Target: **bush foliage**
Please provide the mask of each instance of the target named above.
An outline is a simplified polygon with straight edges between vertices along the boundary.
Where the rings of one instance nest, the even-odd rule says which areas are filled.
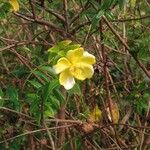
[[[123,149],[146,150],[150,149],[150,64],[150,2],[147,0],[61,0],[12,0],[8,1],[2,0],[0,2],[0,102],[0,149],[20,150],[21,149],[66,149],[76,150],[87,149],[102,149],[106,150],[111,149]],[[96,57],[96,64],[94,64],[94,74],[92,78],[81,81],[76,80],[76,83],[72,89],[66,90],[59,82],[59,77],[55,72],[53,67],[61,57],[65,57],[68,51],[81,47]],[[15,7],[18,1],[18,6],[16,10]]]

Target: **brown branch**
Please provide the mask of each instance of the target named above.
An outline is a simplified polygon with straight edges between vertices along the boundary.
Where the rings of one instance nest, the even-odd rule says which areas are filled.
[[[46,128],[49,139],[51,144],[52,150],[56,150],[55,146],[51,133],[48,128],[47,124],[44,122],[44,127]]]
[[[47,6],[41,6],[42,5],[38,2],[35,3],[42,7],[44,8],[44,10],[51,14],[61,21],[64,22],[65,22],[65,18],[60,14],[56,12],[55,13],[52,9],[45,7]]]
[[[34,119],[32,117],[28,116],[28,115],[14,110],[9,108],[4,107],[0,107],[0,110],[10,111],[9,112],[17,114],[17,115],[25,117],[29,119]]]
[[[67,0],[63,0],[64,10],[65,24],[65,28],[67,33],[69,31],[69,27],[68,16],[68,11],[67,13],[68,5],[68,1]]]
[[[62,120],[60,119],[64,120],[66,116],[65,112],[66,108],[66,105],[68,101],[67,91],[64,89],[63,90],[63,95],[64,93],[65,100],[62,104],[58,113],[58,119],[59,119]],[[65,131],[66,133],[65,128],[60,128],[62,129],[58,129],[58,138],[59,136],[58,144],[59,146],[63,146],[65,142]],[[63,122],[59,122],[58,125],[65,125],[65,123]]]
[[[143,16],[136,18],[122,19],[112,20],[112,22],[124,22],[133,21],[146,19],[150,18],[150,15],[146,15],[144,16]]]
[[[14,47],[19,46],[25,45],[28,44],[32,43],[28,41],[26,42],[27,41],[23,42],[12,44],[3,48],[0,48],[0,52]]]
[[[71,124],[67,125],[61,126],[46,128],[48,129],[44,128],[31,131],[28,131],[24,133],[17,135],[8,139],[6,139],[2,141],[0,141],[0,144],[3,143],[13,140],[17,138],[18,138],[28,135],[40,132],[47,131],[47,129],[50,130],[54,130],[64,128],[70,127],[74,126],[74,124]]]
[[[6,71],[7,74],[9,74],[9,72],[10,72],[8,67],[7,66],[5,59],[1,51],[0,53],[0,61]]]
[[[78,19],[82,12],[86,9],[89,4],[89,0],[88,0],[84,6],[83,5],[83,9],[82,7],[76,15],[75,13],[75,16],[71,19],[70,24],[70,25]]]
[[[0,48],[0,52],[5,51],[3,50],[8,50],[15,47],[29,44],[38,44],[42,45],[45,44],[38,41],[23,41],[21,42],[17,42],[14,44],[9,45],[3,48]],[[46,43],[45,45],[47,45]]]
[[[29,0],[29,3],[31,7],[33,18],[36,18],[35,7],[32,0]]]
[[[100,37],[100,42],[102,54],[103,62],[103,70],[105,81],[105,87],[106,95],[106,99],[108,102],[110,112],[112,120],[113,122],[113,116],[111,107],[112,105],[110,93],[109,86],[109,79],[108,75],[107,60],[107,55],[105,51],[105,48],[103,42],[104,35],[103,34],[103,20],[101,19],[99,23],[99,27]]]
[[[65,32],[54,24],[50,22],[40,19],[36,18],[33,18],[33,16],[23,14],[19,13],[14,13],[15,15],[24,19],[28,21],[34,22],[40,24],[41,25],[45,25],[51,28],[52,29],[57,31],[61,33],[63,33]]]
[[[141,61],[136,58],[138,57],[136,57],[131,53],[130,53],[129,49],[130,51],[130,48],[127,44],[117,32],[113,27],[109,21],[108,21],[106,17],[102,16],[102,17],[106,24],[118,39],[124,46],[129,52],[134,59],[140,68],[141,68],[148,78],[150,78],[150,72],[145,68],[144,63],[143,65]]]
[[[78,30],[86,25],[88,25],[92,22],[88,21],[83,23],[82,23],[77,26],[73,29],[72,30],[70,33],[73,34],[75,34]]]

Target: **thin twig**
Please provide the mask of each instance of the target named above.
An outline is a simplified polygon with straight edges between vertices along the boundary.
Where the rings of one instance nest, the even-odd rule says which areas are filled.
[[[33,18],[36,19],[35,7],[33,3],[35,2],[33,0],[29,0],[29,3],[31,7]]]
[[[46,123],[45,122],[44,120],[44,125],[47,131],[47,133],[49,137],[50,142],[52,147],[52,150],[56,150],[55,146],[51,133],[48,128]]]
[[[86,9],[89,4],[89,0],[87,0],[87,1],[83,7],[79,10],[71,20],[70,23],[70,25],[78,19],[82,12]]]
[[[65,22],[65,18],[60,14],[56,12],[53,12],[55,11],[45,6],[42,6],[44,9],[46,11],[54,16],[58,19],[63,22]],[[42,5],[40,3],[36,1],[36,5],[37,3],[40,7]]]
[[[67,8],[68,10],[68,1],[67,0],[63,0],[64,10],[65,22],[65,26],[66,32],[69,32],[69,28],[68,15]]]
[[[3,110],[11,112],[19,115],[22,116],[26,117],[30,119],[34,119],[28,115],[14,110],[9,108],[4,107],[0,107],[0,110]]]
[[[144,15],[146,16],[142,16],[138,18],[134,18],[124,19],[112,20],[112,22],[124,22],[133,21],[146,19],[150,18],[150,15]]]
[[[41,19],[40,17],[40,19],[36,18],[32,18],[34,17],[29,15],[25,14],[27,15],[19,13],[14,13],[15,15],[24,19],[28,21],[34,22],[40,24],[41,25],[45,25],[51,28],[56,30],[57,31],[61,33],[64,33],[64,31],[51,22],[46,21]]]
[[[45,131],[47,130],[46,128],[44,128],[40,129],[31,131],[28,131],[26,132],[13,137],[6,139],[2,141],[0,141],[0,144],[6,142],[13,140],[17,138],[22,138],[20,137],[24,136],[36,133],[40,132]],[[49,131],[50,130],[54,130],[64,128],[71,127],[75,125],[73,124],[69,124],[71,125],[65,125],[61,126],[53,127],[48,128]]]

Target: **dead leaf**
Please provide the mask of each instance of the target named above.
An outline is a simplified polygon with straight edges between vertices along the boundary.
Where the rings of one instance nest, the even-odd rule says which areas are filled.
[[[120,116],[119,109],[117,103],[113,102],[111,104],[111,112],[109,107],[106,108],[107,112],[108,119],[112,122],[116,124],[117,123],[118,123]],[[113,117],[113,122],[112,120]],[[111,115],[111,113],[112,113],[112,114]]]
[[[93,122],[99,122],[101,120],[102,116],[102,112],[97,105],[96,105],[94,109],[90,112],[89,116],[88,121]]]

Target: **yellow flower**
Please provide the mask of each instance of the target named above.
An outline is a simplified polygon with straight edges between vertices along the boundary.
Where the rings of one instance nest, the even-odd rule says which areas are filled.
[[[19,9],[19,4],[17,0],[9,0],[9,2],[12,6],[13,7],[13,11],[18,11]]]
[[[83,80],[91,78],[94,72],[94,70],[92,64],[94,64],[96,61],[94,56],[90,54],[82,48],[78,48],[76,49],[67,51],[66,57],[63,57],[58,60],[56,65],[54,67],[55,72],[58,74],[60,73],[59,77],[59,81],[61,85],[63,85],[65,89],[69,90],[70,89],[74,86],[75,82],[74,78],[78,79],[79,80]]]

